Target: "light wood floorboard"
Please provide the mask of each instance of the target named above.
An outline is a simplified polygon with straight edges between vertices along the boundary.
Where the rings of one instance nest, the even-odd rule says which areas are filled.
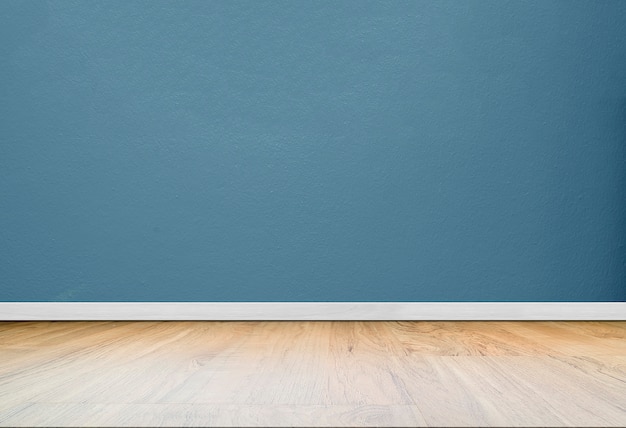
[[[197,321],[93,322],[0,322],[0,426],[626,426],[626,322],[344,322],[207,322]]]

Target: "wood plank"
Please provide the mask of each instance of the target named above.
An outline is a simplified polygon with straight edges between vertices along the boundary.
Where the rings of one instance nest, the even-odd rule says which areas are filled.
[[[0,426],[90,425],[143,426],[217,425],[222,426],[252,425],[353,426],[569,426],[626,426],[626,354],[626,322],[328,322],[253,322],[154,321],[150,322],[120,322],[0,323]]]
[[[594,322],[521,322],[514,325],[515,332],[526,337],[531,337],[537,342],[550,349],[546,354],[577,356],[626,355],[626,340],[620,330],[601,323],[594,331]]]
[[[626,383],[619,379],[611,381],[598,380],[598,376],[591,376],[571,365],[559,359],[549,356],[535,358],[523,357],[489,357],[490,362],[506,373],[531,394],[536,394],[549,404],[562,421],[571,426],[626,426]]]
[[[555,351],[536,341],[532,335],[521,334],[518,328],[519,322],[428,322],[397,322],[390,325],[394,336],[398,338],[400,344],[408,354],[444,356],[528,355],[526,356],[541,355]]]
[[[382,426],[401,427],[417,427],[426,426],[414,406],[401,405],[383,406],[366,405],[360,406],[330,406],[253,405],[161,404],[96,404],[74,403],[28,403],[19,413],[0,420],[0,426],[22,427],[45,426],[71,427],[78,426],[121,426],[144,427],[166,426],[167,427],[193,426],[242,427],[273,426],[278,427],[378,427]]]

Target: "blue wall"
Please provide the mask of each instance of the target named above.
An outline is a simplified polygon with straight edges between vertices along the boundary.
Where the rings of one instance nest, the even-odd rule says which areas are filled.
[[[626,297],[626,1],[314,1],[2,1],[0,8],[0,301],[623,301]]]

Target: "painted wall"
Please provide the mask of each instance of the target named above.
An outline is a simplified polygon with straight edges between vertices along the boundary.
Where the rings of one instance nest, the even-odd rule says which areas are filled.
[[[56,1],[2,0],[0,10],[0,301],[625,301],[626,294],[626,1],[312,1]]]

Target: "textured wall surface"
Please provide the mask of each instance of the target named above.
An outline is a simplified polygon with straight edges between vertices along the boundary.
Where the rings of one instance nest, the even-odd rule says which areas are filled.
[[[622,301],[626,296],[626,2],[622,1],[314,1],[2,1],[0,8],[0,301]]]

